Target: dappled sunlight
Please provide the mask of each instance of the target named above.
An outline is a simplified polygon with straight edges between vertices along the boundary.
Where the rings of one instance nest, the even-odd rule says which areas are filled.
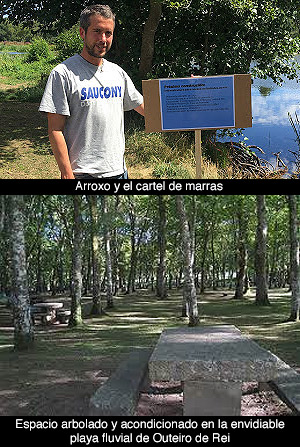
[[[160,300],[148,293],[145,297],[141,295],[120,296],[114,300],[115,307],[101,316],[91,316],[86,313],[91,302],[91,297],[84,297],[85,316],[83,326],[71,328],[66,325],[35,326],[35,349],[29,353],[13,353],[13,328],[3,320],[0,330],[0,361],[1,365],[0,378],[2,384],[0,392],[5,399],[1,399],[0,414],[33,414],[47,415],[54,411],[47,408],[48,394],[53,392],[57,397],[55,414],[65,414],[65,396],[72,402],[75,389],[84,404],[77,414],[83,414],[88,405],[89,398],[99,384],[104,382],[122,360],[134,349],[155,346],[163,330],[169,328],[187,327],[188,319],[181,317],[182,303],[181,291],[172,291],[171,297],[165,300]],[[206,293],[199,299],[200,326],[219,325],[234,325],[261,346],[269,350],[293,366],[300,366],[300,348],[299,344],[300,322],[284,323],[284,319],[289,315],[290,295],[271,291],[270,296],[271,306],[261,307],[255,305],[253,296],[241,301],[231,299],[232,293],[219,291],[218,293]],[[69,306],[70,298],[66,297],[65,306]]]
[[[12,327],[2,327],[1,325],[0,329],[0,333],[1,332],[5,333],[6,332],[10,333],[14,331],[14,328]]]
[[[0,397],[4,397],[5,398],[10,396],[18,394],[17,393],[17,391],[15,390],[0,390]]]
[[[119,320],[127,320],[132,322],[133,323],[137,322],[138,323],[142,322],[147,323],[147,322],[151,323],[156,322],[165,321],[165,318],[156,317],[150,318],[152,317],[134,317],[126,316],[128,317],[123,316],[119,318],[121,319]]]
[[[10,350],[14,348],[14,345],[12,344],[8,344],[4,345],[0,345],[0,350],[4,351],[3,350],[7,351],[5,350]]]

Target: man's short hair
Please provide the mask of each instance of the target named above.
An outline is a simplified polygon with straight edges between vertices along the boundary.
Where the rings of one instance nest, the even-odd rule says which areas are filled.
[[[112,19],[115,23],[115,15],[112,11],[110,7],[107,5],[101,5],[97,4],[95,5],[91,5],[85,8],[82,12],[80,16],[80,27],[84,29],[86,33],[90,24],[90,17],[93,15],[99,15],[105,18],[106,19]]]

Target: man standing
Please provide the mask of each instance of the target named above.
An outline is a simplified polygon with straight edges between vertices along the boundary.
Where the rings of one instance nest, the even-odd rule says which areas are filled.
[[[127,178],[127,173],[124,157],[125,146],[124,125],[124,112],[133,109],[143,115],[144,111],[143,97],[135,88],[129,76],[117,65],[107,61],[104,57],[111,47],[115,25],[115,16],[108,5],[92,5],[83,10],[80,17],[80,35],[84,43],[83,49],[80,55],[76,54],[54,68],[49,77],[39,110],[48,114],[48,128],[50,143],[63,179],[112,178]]]

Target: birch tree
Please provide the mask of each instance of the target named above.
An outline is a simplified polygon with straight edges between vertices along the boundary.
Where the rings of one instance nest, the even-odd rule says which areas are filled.
[[[99,230],[99,218],[97,206],[97,196],[93,195],[88,195],[88,199],[90,211],[91,225],[91,238],[92,260],[93,284],[93,302],[91,310],[91,315],[101,315],[103,312],[101,298],[100,270],[99,259],[100,255],[100,251]]]
[[[166,197],[162,195],[158,195],[158,242],[159,262],[157,270],[157,296],[161,298],[167,298],[166,273]]]
[[[73,289],[71,305],[71,316],[69,322],[69,327],[78,326],[82,324],[82,312],[81,308],[82,288],[82,221],[81,217],[82,199],[80,195],[73,195],[74,217],[73,244]]]
[[[255,261],[256,283],[256,301],[255,301],[257,305],[269,305],[267,279],[267,234],[268,230],[267,221],[266,210],[265,195],[256,195],[257,219],[256,235],[255,248]]]
[[[111,308],[114,306],[113,301],[113,286],[112,281],[113,277],[112,272],[112,268],[111,245],[111,236],[109,216],[108,203],[107,196],[103,195],[102,198],[103,215],[104,229],[105,256],[106,258],[106,290],[107,308]]]
[[[182,247],[184,267],[184,298],[187,304],[187,310],[189,321],[189,326],[197,326],[199,323],[198,308],[196,292],[193,269],[193,259],[191,238],[188,220],[184,202],[184,197],[181,195],[177,195],[176,198],[177,211],[180,225],[180,230],[182,241]]]
[[[13,285],[12,296],[14,320],[14,346],[16,350],[26,350],[32,347],[34,340],[34,334],[33,325],[30,312],[30,304],[28,287],[26,258],[23,215],[24,209],[24,195],[11,195],[9,198],[9,210],[11,234],[10,236],[11,244],[12,269],[13,279],[12,283]]]
[[[247,254],[246,241],[247,223],[245,214],[245,210],[244,197],[240,196],[237,201],[236,213],[238,225],[238,238],[237,247],[238,251],[237,255],[238,259],[238,264],[236,284],[236,288],[234,298],[237,299],[243,299],[246,284],[247,266]]]
[[[300,274],[299,251],[299,237],[298,230],[299,232],[298,209],[298,196],[294,195],[288,195],[289,210],[290,230],[290,278],[292,295],[291,298],[291,311],[289,321],[295,321],[299,319],[300,305]]]

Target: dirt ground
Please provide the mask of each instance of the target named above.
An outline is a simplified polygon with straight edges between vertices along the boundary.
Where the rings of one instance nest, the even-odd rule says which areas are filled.
[[[2,346],[0,366],[0,416],[87,416],[89,412],[89,400],[98,387],[102,385],[113,372],[122,359],[119,355],[115,355],[109,350],[107,355],[85,355],[86,350],[82,348],[80,338],[72,339],[72,333],[66,331],[67,325],[62,324],[47,326],[38,325],[35,330],[37,339],[43,339],[42,344],[37,346],[33,351],[22,353],[13,352],[11,343],[13,338],[13,330],[10,312],[5,305],[0,304],[0,334],[4,342]],[[142,392],[136,414],[138,416],[181,416],[183,411],[183,395],[180,383],[152,383],[150,387]],[[242,404],[241,412],[242,416],[293,416],[292,411],[270,390],[259,390],[257,383],[245,383],[243,387]],[[59,348],[55,349],[52,344],[47,352],[46,339],[49,344],[53,339]]]
[[[59,178],[59,172],[48,141],[46,117],[38,112],[38,104],[32,103],[21,103],[13,101],[7,102],[0,102],[1,125],[0,126],[0,179],[44,179]]]
[[[98,387],[102,385],[117,366],[118,360],[111,357],[83,359],[78,356],[70,356],[64,359],[58,358],[54,361],[41,361],[38,355],[31,353],[15,355],[12,351],[5,362],[1,361],[0,372],[0,416],[87,416],[89,412],[89,400]],[[142,393],[136,413],[137,416],[181,416],[183,411],[183,396],[180,384],[154,383],[146,392]],[[271,391],[259,391],[257,383],[248,383],[243,385],[242,408],[241,412],[242,416],[287,416],[292,415],[292,411]]]
[[[59,372],[53,365],[52,369],[46,369],[39,365],[30,366],[29,361],[27,367],[20,370],[14,362],[1,365],[0,382],[0,416],[88,416],[89,399],[96,390],[108,377],[107,371],[113,370],[113,364],[106,359],[99,359],[83,363],[79,358],[69,362],[64,372]],[[161,383],[155,383],[148,392],[141,394],[136,416],[183,416],[183,396],[179,385],[168,385]],[[259,391],[256,383],[243,384],[243,391],[241,416],[292,416],[292,411],[271,391]]]
[[[0,102],[0,113],[1,117],[0,134],[0,179],[60,179],[60,174],[48,140],[47,121],[45,116],[37,111],[39,104],[35,103],[25,103],[14,101],[8,101],[6,102]],[[139,164],[134,164],[134,166],[128,166],[128,170],[130,178],[141,179],[146,179],[153,178],[152,173],[153,167],[148,168]],[[14,89],[18,86],[13,86],[2,84],[0,76],[0,91],[4,90]]]
[[[165,384],[160,383],[155,385],[149,394],[142,394],[137,410],[137,416],[182,416],[183,412],[183,396],[178,387],[170,385],[169,390]],[[257,383],[247,383],[243,385],[243,392],[241,410],[241,416],[289,416],[293,415],[292,411],[278,398],[274,392],[270,391],[259,391]]]

